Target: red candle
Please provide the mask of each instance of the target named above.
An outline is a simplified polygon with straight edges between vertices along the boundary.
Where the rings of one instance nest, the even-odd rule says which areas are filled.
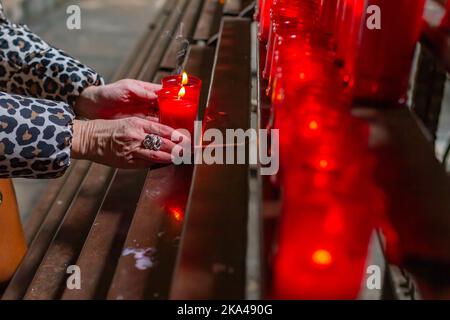
[[[183,86],[179,87],[177,86],[167,85],[168,81],[170,82],[172,78],[162,80],[167,86],[158,92],[158,99],[160,122],[175,129],[187,129],[193,138],[194,132],[194,123],[197,118],[201,80],[194,86],[189,87]]]
[[[271,24],[269,32],[269,36],[267,46],[267,55],[263,76],[265,79],[269,79],[273,59],[275,43],[276,43],[278,37],[294,33],[301,33],[312,32],[317,25],[317,23],[320,10],[320,3],[316,0],[298,0],[296,1],[274,0],[271,10]]]
[[[424,5],[424,0],[368,0],[368,6],[377,5],[381,10],[381,29],[375,29],[363,28],[361,43],[358,53],[357,64],[357,72],[355,82],[355,95],[357,100],[363,103],[392,104],[404,103],[409,82],[409,77],[414,50],[421,31]]]
[[[288,149],[290,166],[283,166],[283,208],[279,233],[278,248],[275,257],[272,298],[281,299],[353,299],[357,298],[362,282],[370,237],[379,220],[379,211],[372,209],[380,207],[373,202],[378,201],[374,194],[371,160],[367,152],[368,130],[367,125],[352,118],[345,108],[336,109],[332,101],[333,93],[322,99],[323,93],[315,96],[299,96],[301,100],[292,114],[291,126],[284,133],[290,137],[282,152]]]
[[[370,237],[373,227],[362,221],[369,213],[367,207],[359,201],[354,202],[349,199],[339,199],[330,192],[323,191],[303,196],[297,195],[297,202],[286,201],[280,235],[279,249],[275,258],[273,286],[273,298],[280,299],[356,299],[361,288]]]

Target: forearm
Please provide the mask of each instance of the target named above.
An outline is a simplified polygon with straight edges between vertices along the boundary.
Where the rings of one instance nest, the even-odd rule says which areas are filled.
[[[31,178],[55,178],[63,175],[70,163],[70,158],[72,142],[72,126],[74,118],[71,107],[64,103],[25,97],[0,92],[0,178],[22,177]]]

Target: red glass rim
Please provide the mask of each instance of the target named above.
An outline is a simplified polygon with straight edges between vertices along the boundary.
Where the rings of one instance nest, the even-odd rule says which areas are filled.
[[[164,88],[156,92],[159,101],[160,100],[171,100],[178,99],[178,95],[179,91],[178,87],[173,86],[172,88]],[[190,94],[186,93],[184,97],[180,98],[186,101],[190,101],[195,102],[196,99]],[[196,92],[198,93],[193,96],[197,97],[199,96],[198,91]]]
[[[162,81],[163,87],[180,86],[181,86],[182,82],[182,75],[171,75],[163,78]],[[201,85],[202,80],[197,77],[190,75],[188,75],[188,83],[185,85],[186,87],[197,86]]]

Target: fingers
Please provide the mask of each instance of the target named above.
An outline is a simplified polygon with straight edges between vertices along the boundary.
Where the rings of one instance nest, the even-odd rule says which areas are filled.
[[[158,98],[156,92],[160,90],[162,86],[157,84],[149,83],[143,81],[128,79],[124,80],[125,86],[126,85],[128,90],[135,95],[136,98],[146,101],[150,100],[154,100]]]
[[[145,119],[152,122],[156,122],[159,123],[159,119],[158,117],[148,116],[146,117],[145,118]]]
[[[168,126],[161,124],[157,122],[149,121],[142,119],[145,122],[142,122],[143,130],[144,128],[145,133],[150,134],[156,134],[162,137],[178,143],[182,141],[185,142],[190,141],[190,137],[186,134],[179,131],[181,130],[176,130]]]
[[[162,139],[161,147],[159,151],[155,151],[143,148],[140,148],[134,152],[134,158],[143,161],[147,162],[148,164],[155,163],[162,163],[160,164],[172,163],[175,155],[183,156],[182,155],[184,151],[182,147],[167,139],[163,138]]]
[[[171,154],[173,149],[177,149],[181,151],[181,147],[177,145],[173,142],[170,140],[165,138],[161,138],[161,144],[160,151],[165,152]]]
[[[161,151],[154,151],[146,149],[141,149],[137,151],[136,150],[135,156],[136,158],[147,162],[148,165],[152,163],[172,163],[173,156],[169,153],[168,153]]]
[[[162,85],[153,83],[146,82],[138,80],[134,80],[138,85],[142,87],[146,90],[152,91],[154,92],[158,91],[162,89]]]
[[[135,97],[136,98],[145,101],[153,100],[157,99],[157,96],[155,92],[148,90],[137,84],[137,83],[133,81],[127,84],[127,88]]]

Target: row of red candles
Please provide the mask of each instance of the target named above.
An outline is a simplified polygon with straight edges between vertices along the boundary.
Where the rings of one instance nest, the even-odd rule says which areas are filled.
[[[278,179],[283,195],[283,206],[276,246],[273,251],[273,276],[271,297],[289,299],[353,299],[358,297],[362,284],[370,239],[375,228],[382,227],[391,248],[396,247],[396,237],[384,218],[387,209],[385,198],[374,182],[375,161],[368,149],[369,129],[366,123],[351,116],[351,109],[361,104],[377,107],[397,107],[405,104],[414,50],[421,31],[424,0],[259,0],[259,13],[260,67],[272,105],[272,117],[268,127],[280,130],[280,143],[281,169]],[[381,28],[371,28],[377,18],[381,18]]]

